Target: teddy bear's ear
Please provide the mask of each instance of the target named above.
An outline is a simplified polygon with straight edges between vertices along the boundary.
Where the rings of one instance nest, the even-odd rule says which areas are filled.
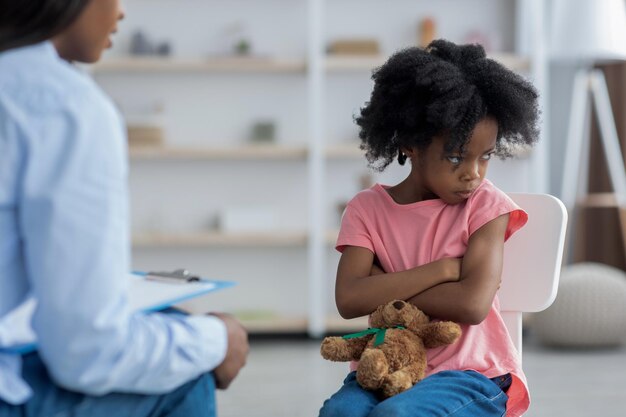
[[[370,314],[370,326],[373,327],[384,327],[383,310],[385,306],[386,305],[380,305],[382,306],[378,306],[376,310]]]

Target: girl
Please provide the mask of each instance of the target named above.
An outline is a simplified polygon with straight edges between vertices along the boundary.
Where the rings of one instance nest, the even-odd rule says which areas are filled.
[[[492,155],[510,156],[511,145],[531,145],[537,138],[537,92],[528,82],[485,56],[484,49],[478,45],[458,45],[437,39],[425,49],[411,48],[395,53],[373,76],[375,84],[370,100],[356,119],[366,156],[371,165],[382,170],[396,158],[401,165],[410,160],[411,171],[405,180],[395,186],[377,185],[360,193],[347,205],[336,247],[341,253],[336,282],[336,305],[344,319],[367,315],[379,305],[394,299],[408,300],[434,319],[457,321],[462,325],[463,334],[456,344],[428,351],[427,377],[409,390],[383,401],[357,384],[354,371],[349,374],[340,390],[323,404],[320,417],[461,416],[520,416],[529,406],[529,397],[519,356],[511,342],[499,313],[497,293],[500,282],[504,242],[527,221],[526,214],[484,177]]]
[[[91,80],[76,70],[69,62],[96,62],[111,43],[110,37],[124,14],[118,0],[0,0],[0,401],[0,417],[25,416],[211,416],[215,415],[214,388],[226,388],[244,364],[248,349],[246,332],[237,321],[226,315],[195,317],[130,313],[125,280],[129,269],[127,202],[126,149],[124,127],[112,103]],[[31,293],[39,302],[32,321],[40,352],[24,355],[9,352],[12,330],[2,323],[2,317],[19,305]]]

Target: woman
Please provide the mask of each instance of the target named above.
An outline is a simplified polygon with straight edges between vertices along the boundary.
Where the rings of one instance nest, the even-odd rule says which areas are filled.
[[[30,293],[39,301],[31,324],[38,340],[39,352],[23,356],[9,353],[0,336],[0,416],[95,416],[114,415],[137,416],[211,416],[215,414],[214,388],[227,388],[244,364],[248,349],[246,332],[236,320],[224,314],[196,317],[159,314],[146,315],[129,312],[126,293],[126,278],[129,268],[126,145],[123,123],[111,102],[91,79],[77,71],[70,62],[94,63],[111,44],[111,37],[124,15],[119,0],[0,0],[0,201],[0,334],[10,334],[11,329],[2,329],[2,317],[22,303]]]

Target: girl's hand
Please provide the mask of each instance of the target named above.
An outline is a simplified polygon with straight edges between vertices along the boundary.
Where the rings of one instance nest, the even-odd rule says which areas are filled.
[[[461,272],[462,258],[443,258],[435,262],[438,262],[441,272],[443,278],[444,276],[445,281],[458,281],[461,276]]]

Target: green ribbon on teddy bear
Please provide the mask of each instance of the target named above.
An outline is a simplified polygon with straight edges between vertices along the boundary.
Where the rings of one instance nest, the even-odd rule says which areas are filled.
[[[373,334],[375,335],[374,347],[378,346],[384,342],[385,335],[388,328],[369,328],[366,330],[342,336],[343,339],[351,339]],[[402,330],[407,329],[403,326],[398,325],[393,328],[401,329]]]

